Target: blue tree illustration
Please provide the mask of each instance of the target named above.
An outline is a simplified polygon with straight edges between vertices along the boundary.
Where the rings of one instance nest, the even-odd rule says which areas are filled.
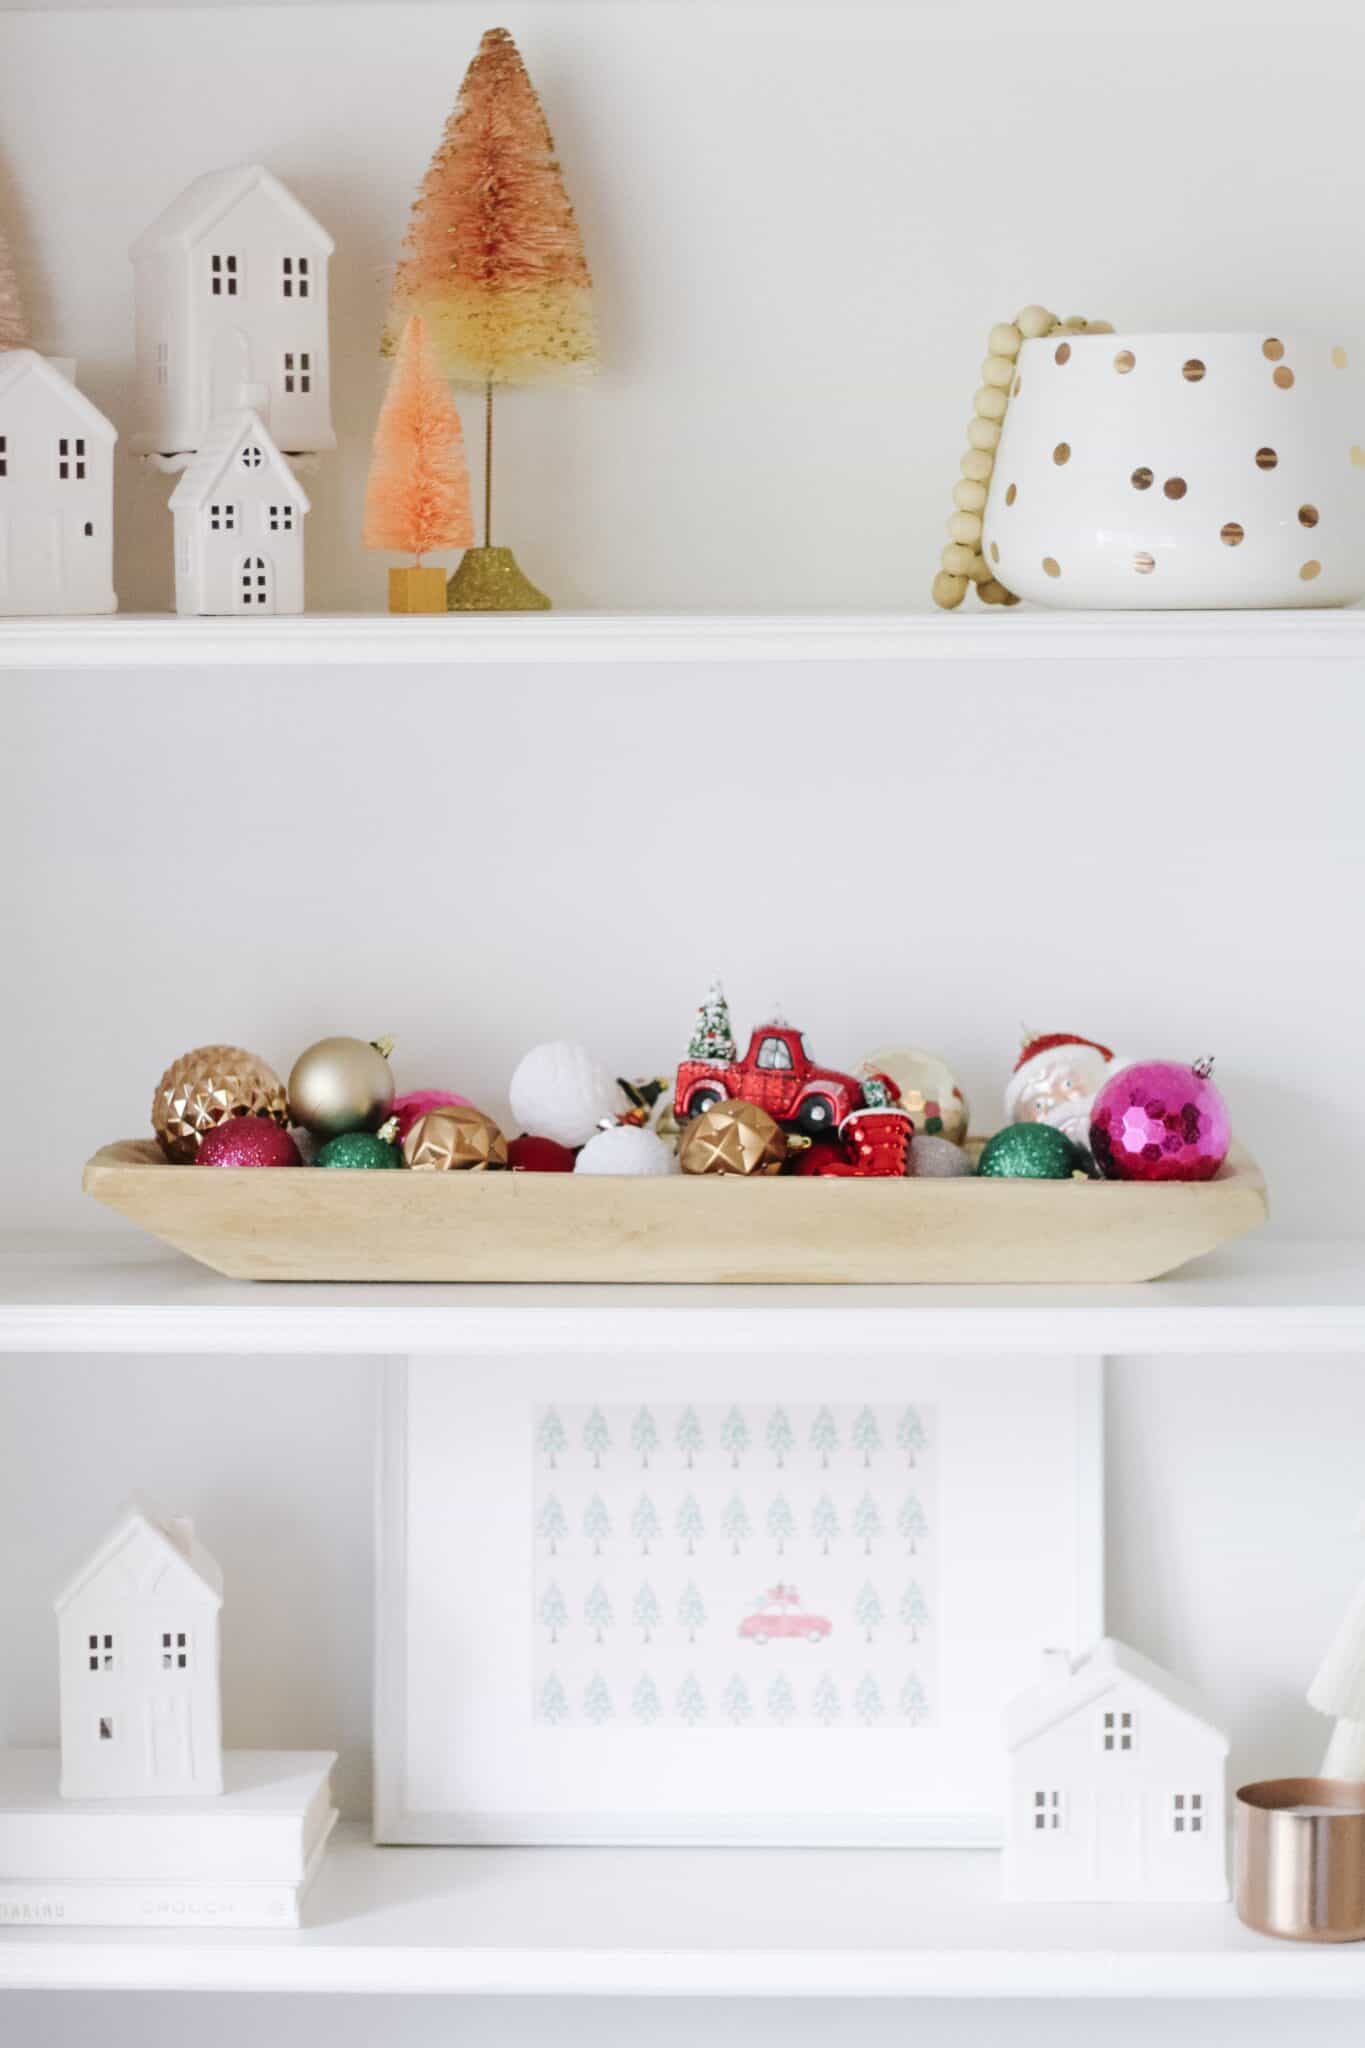
[[[928,1524],[918,1495],[912,1492],[905,1497],[896,1520],[898,1531],[907,1544],[908,1555],[916,1555],[919,1545],[927,1538]]]
[[[567,1445],[567,1436],[562,1422],[556,1410],[551,1407],[543,1413],[537,1432],[537,1448],[545,1458],[550,1469],[556,1469],[558,1455],[564,1451]]]
[[[538,1711],[541,1719],[556,1725],[569,1717],[569,1706],[564,1688],[558,1676],[550,1674],[541,1685],[538,1701]]]
[[[910,1405],[903,1412],[899,1420],[896,1439],[898,1447],[906,1453],[906,1462],[909,1467],[915,1467],[918,1454],[926,1448],[928,1442],[927,1433],[918,1409]]]
[[[879,1508],[870,1493],[865,1492],[858,1503],[853,1516],[853,1528],[855,1535],[863,1540],[865,1556],[871,1554],[874,1540],[883,1533],[883,1525]]]
[[[689,1406],[681,1412],[675,1427],[675,1443],[684,1456],[687,1468],[692,1469],[696,1458],[704,1448],[704,1435],[694,1408]]]
[[[687,1631],[689,1643],[695,1643],[697,1631],[705,1625],[707,1612],[696,1585],[689,1580],[678,1602],[678,1622]]]
[[[928,1702],[919,1677],[912,1672],[904,1683],[899,1698],[899,1705],[902,1716],[915,1726],[922,1725],[928,1718]]]
[[[797,1705],[794,1690],[785,1674],[779,1673],[769,1686],[767,1697],[767,1710],[769,1717],[780,1725],[785,1725],[796,1715]]]
[[[679,1716],[686,1725],[694,1726],[705,1718],[706,1708],[704,1694],[694,1674],[688,1674],[679,1689],[675,1704]]]
[[[594,1641],[600,1645],[604,1640],[605,1633],[612,1625],[614,1618],[611,1602],[601,1582],[596,1582],[585,1600],[584,1611],[585,1619],[594,1632]]]
[[[650,1543],[657,1540],[662,1532],[661,1524],[652,1499],[642,1493],[631,1515],[631,1534],[640,1543],[642,1555],[648,1555]]]
[[[864,1468],[870,1467],[873,1455],[882,1448],[882,1440],[875,1412],[865,1404],[860,1410],[852,1426],[851,1439],[854,1448],[862,1452]]]
[[[738,1674],[734,1674],[724,1689],[721,1702],[722,1710],[729,1721],[737,1727],[752,1718],[753,1708],[746,1683]]]
[[[652,1414],[648,1408],[641,1407],[634,1417],[631,1428],[631,1447],[640,1457],[642,1467],[648,1469],[650,1455],[657,1450],[659,1443],[659,1434]]]
[[[660,1603],[651,1585],[645,1582],[640,1585],[633,1603],[633,1620],[641,1630],[644,1643],[649,1643],[652,1638],[652,1632],[661,1619]]]
[[[768,1421],[765,1434],[767,1447],[774,1456],[778,1469],[784,1468],[786,1459],[795,1448],[795,1438],[791,1423],[785,1409],[781,1406],[774,1408]]]
[[[909,1631],[910,1642],[914,1643],[919,1640],[920,1632],[929,1620],[929,1612],[926,1600],[918,1581],[911,1581],[905,1588],[899,1607],[899,1618]]]
[[[542,1597],[539,1611],[541,1622],[548,1630],[551,1643],[558,1642],[558,1633],[568,1622],[568,1609],[562,1592],[557,1583],[552,1582],[546,1589]]]
[[[644,1673],[636,1683],[632,1696],[631,1711],[634,1718],[646,1726],[651,1726],[659,1717],[662,1711],[662,1705],[656,1684],[651,1676]]]
[[[584,1696],[584,1712],[589,1720],[599,1726],[612,1717],[614,1710],[609,1690],[600,1673],[593,1676],[586,1689]]]
[[[750,1519],[743,1502],[737,1494],[732,1494],[723,1511],[721,1519],[722,1532],[731,1546],[733,1556],[738,1556],[744,1542],[748,1540],[751,1533]]]
[[[839,1433],[833,1414],[828,1407],[822,1406],[814,1418],[810,1433],[810,1447],[820,1454],[822,1469],[828,1469],[831,1456],[838,1450],[840,1443]]]
[[[870,1725],[883,1713],[883,1705],[878,1685],[872,1673],[868,1672],[863,1677],[855,1690],[853,1703],[855,1713],[865,1725]]]
[[[732,1406],[724,1420],[720,1433],[721,1447],[729,1453],[732,1468],[737,1468],[750,1446],[750,1433],[746,1420],[737,1406]]]
[[[612,1529],[611,1517],[600,1495],[594,1493],[585,1508],[583,1520],[584,1534],[592,1544],[594,1555],[601,1555],[603,1543],[609,1539]]]
[[[821,1546],[822,1554],[828,1555],[833,1541],[837,1540],[840,1533],[840,1522],[835,1505],[828,1494],[823,1494],[814,1506],[811,1519],[812,1533]]]
[[[602,1457],[611,1445],[610,1431],[600,1408],[594,1407],[584,1423],[582,1437],[584,1448],[591,1454],[594,1468],[600,1468]]]
[[[812,1693],[812,1713],[824,1726],[829,1727],[840,1718],[842,1710],[837,1686],[830,1674],[824,1673],[818,1681]]]
[[[547,1544],[550,1555],[558,1555],[558,1545],[567,1537],[568,1524],[561,1504],[556,1496],[550,1495],[542,1504],[537,1525],[539,1537]]]
[[[768,1533],[775,1543],[779,1555],[785,1554],[785,1544],[794,1537],[796,1532],[796,1521],[793,1512],[784,1495],[779,1493],[773,1500],[767,1512],[766,1523]]]
[[[884,1618],[882,1603],[870,1580],[864,1582],[855,1602],[855,1618],[859,1626],[864,1630],[866,1643],[872,1643],[875,1631]]]
[[[688,1494],[678,1508],[676,1518],[676,1529],[679,1536],[684,1542],[688,1556],[695,1554],[695,1546],[704,1532],[704,1521],[699,1505],[693,1495]]]

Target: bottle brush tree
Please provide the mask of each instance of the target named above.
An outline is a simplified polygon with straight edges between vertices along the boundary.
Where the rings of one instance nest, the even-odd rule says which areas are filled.
[[[445,577],[442,569],[423,569],[422,557],[432,551],[467,548],[473,540],[469,482],[459,413],[437,366],[421,314],[413,314],[404,327],[388,389],[377,423],[366,495],[364,538],[366,547],[411,553],[416,559],[415,568],[390,570],[390,611],[444,611]]]
[[[1356,1780],[1365,1778],[1365,1584],[1361,1585],[1353,1596],[1308,1691],[1309,1704],[1336,1722],[1322,1766],[1322,1776]]]
[[[0,350],[24,348],[29,345],[27,326],[19,290],[17,275],[4,231],[0,227]]]

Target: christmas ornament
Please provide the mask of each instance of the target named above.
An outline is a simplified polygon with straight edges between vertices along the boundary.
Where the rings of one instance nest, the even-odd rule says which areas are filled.
[[[899,1105],[910,1115],[917,1134],[947,1137],[956,1144],[965,1141],[969,1122],[969,1105],[948,1064],[938,1054],[914,1048],[885,1048],[869,1054],[860,1064],[859,1071],[866,1075],[887,1074],[899,1090]]]
[[[348,1037],[330,1037],[317,1042],[299,1056],[291,1070],[288,1086],[290,1120],[327,1139],[351,1131],[374,1131],[390,1113],[394,1092],[392,1074],[386,1058],[394,1042],[388,1038],[367,1042]]]
[[[666,1075],[636,1079],[617,1077],[617,1085],[629,1106],[622,1116],[621,1121],[653,1128],[657,1127],[657,1119],[670,1095],[670,1084]]]
[[[840,1126],[840,1136],[848,1161],[861,1176],[902,1177],[908,1170],[909,1145],[913,1130],[911,1119],[905,1111],[889,1104],[885,1106],[870,1106],[851,1112]]]
[[[1093,1105],[1089,1142],[1098,1168],[1106,1178],[1149,1182],[1210,1180],[1223,1164],[1231,1138],[1227,1105],[1210,1078],[1212,1061],[1201,1061],[1192,1066],[1166,1061],[1143,1061],[1127,1066],[1104,1085]]]
[[[1041,1122],[1059,1129],[1084,1151],[1088,1146],[1093,1098],[1120,1063],[1109,1047],[1071,1033],[1059,1032],[1040,1034],[1026,1032],[1005,1093],[1005,1113],[1012,1122]]]
[[[394,1098],[389,1111],[396,1121],[398,1139],[400,1145],[417,1119],[432,1110],[448,1106],[468,1106],[468,1097],[442,1090],[429,1089],[410,1091]]]
[[[711,1105],[731,1098],[752,1102],[783,1123],[792,1123],[812,1138],[835,1130],[850,1111],[863,1105],[862,1083],[849,1075],[817,1066],[809,1057],[800,1032],[779,1019],[760,1026],[753,1033],[743,1060],[734,1058],[728,1016],[718,984],[713,984],[699,1015],[691,1044],[730,1045],[730,1056],[690,1053],[678,1067],[673,1096],[680,1118],[691,1119]]]
[[[375,1132],[352,1129],[334,1136],[322,1146],[314,1163],[323,1168],[366,1169],[399,1168],[403,1163],[402,1153],[394,1141],[396,1126],[391,1118]]]
[[[622,1123],[602,1128],[579,1152],[574,1169],[577,1174],[593,1175],[655,1177],[676,1174],[680,1169],[673,1149],[649,1129],[630,1123]]]
[[[513,1114],[524,1130],[576,1148],[585,1144],[604,1120],[615,1121],[626,1107],[616,1083],[582,1045],[568,1042],[551,1042],[537,1046],[525,1055],[512,1076],[509,1092]]]
[[[300,1166],[303,1162],[297,1145],[290,1133],[269,1117],[257,1114],[232,1118],[204,1133],[198,1148],[196,1164],[222,1167],[259,1167]]]
[[[469,1104],[451,1104],[428,1111],[413,1123],[402,1141],[402,1155],[409,1168],[423,1171],[480,1170],[505,1167],[508,1163],[507,1143],[496,1123],[478,1109]]]
[[[916,1134],[910,1141],[908,1171],[921,1178],[970,1176],[974,1171],[970,1156],[961,1146],[940,1135]]]
[[[792,1142],[771,1115],[757,1105],[746,1100],[726,1100],[704,1110],[687,1125],[680,1142],[679,1159],[682,1171],[691,1174],[773,1175],[782,1170]]]
[[[575,1166],[576,1154],[574,1150],[560,1144],[555,1140],[532,1134],[524,1134],[508,1141],[508,1166],[516,1170],[534,1172],[572,1173]]]
[[[687,1059],[715,1061],[725,1063],[735,1060],[737,1052],[726,998],[720,980],[713,980],[699,1009],[687,1050]]]
[[[217,1044],[194,1049],[172,1063],[158,1081],[150,1115],[155,1136],[167,1158],[177,1162],[193,1161],[203,1134],[230,1118],[265,1115],[283,1127],[288,1120],[285,1090],[276,1073],[259,1057],[239,1047]]]
[[[1070,1139],[1050,1124],[1009,1124],[988,1140],[981,1153],[977,1170],[980,1175],[987,1177],[1066,1179],[1085,1171],[1085,1156]]]

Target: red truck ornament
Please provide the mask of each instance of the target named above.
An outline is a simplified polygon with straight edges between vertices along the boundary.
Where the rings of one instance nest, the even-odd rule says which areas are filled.
[[[673,1098],[678,1119],[686,1121],[722,1099],[740,1099],[755,1103],[781,1124],[790,1125],[811,1136],[832,1134],[852,1111],[863,1104],[862,1083],[851,1075],[816,1065],[807,1054],[801,1032],[776,1020],[755,1029],[743,1059],[689,1056],[678,1067]]]

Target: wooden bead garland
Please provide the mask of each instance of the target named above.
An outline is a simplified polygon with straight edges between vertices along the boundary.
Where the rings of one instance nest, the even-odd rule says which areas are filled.
[[[1112,323],[1072,316],[1062,320],[1038,304],[1023,308],[1012,322],[992,326],[967,438],[969,444],[960,464],[961,478],[952,491],[954,510],[947,524],[949,542],[942,552],[940,570],[933,580],[932,598],[939,607],[951,610],[962,604],[969,584],[975,584],[980,602],[1012,606],[1020,600],[993,576],[980,548],[984,511],[994,458],[1015,377],[1015,359],[1024,340],[1060,333],[1112,333]]]

